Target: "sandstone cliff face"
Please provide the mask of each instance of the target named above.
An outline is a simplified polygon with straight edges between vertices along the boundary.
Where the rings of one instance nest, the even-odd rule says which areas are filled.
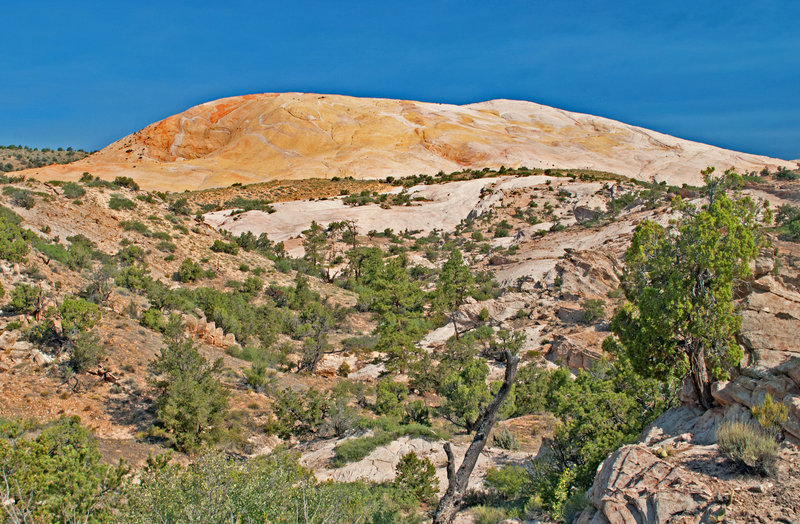
[[[700,170],[711,164],[722,170],[732,166],[745,171],[791,164],[787,161],[731,151],[674,137],[600,117],[575,113],[524,101],[498,100],[460,106],[409,101],[298,93],[235,96],[206,103],[167,118],[119,140],[89,158],[73,164],[29,170],[25,172],[41,180],[77,178],[84,170],[105,178],[132,176],[143,188],[169,190],[198,189],[278,179],[326,178],[335,177],[377,178],[485,167],[582,168],[608,171],[645,180],[668,180],[671,184],[698,183]]]

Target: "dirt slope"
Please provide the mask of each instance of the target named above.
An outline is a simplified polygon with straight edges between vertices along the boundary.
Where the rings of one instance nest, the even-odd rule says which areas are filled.
[[[584,168],[609,171],[644,180],[667,179],[671,184],[700,183],[698,172],[710,164],[720,169],[759,170],[765,166],[792,165],[788,161],[727,150],[681,139],[604,118],[570,112],[526,101],[496,100],[461,106],[410,101],[296,93],[244,95],[208,102],[169,117],[117,141],[86,159],[67,166],[51,166],[24,171],[39,180],[76,179],[84,170],[105,178],[131,176],[147,189],[178,190],[207,188],[280,179],[329,178],[334,177],[377,178],[485,167]]]

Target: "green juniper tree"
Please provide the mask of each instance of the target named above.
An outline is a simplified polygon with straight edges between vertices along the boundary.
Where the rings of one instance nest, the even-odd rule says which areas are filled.
[[[112,509],[129,469],[123,462],[116,468],[103,463],[95,438],[80,423],[80,419],[74,416],[61,418],[46,425],[34,439],[30,437],[25,426],[19,423],[0,420],[0,500],[0,519],[4,522],[73,522],[96,523],[114,520]]]
[[[459,336],[459,332],[455,317],[458,310],[472,291],[474,287],[474,278],[471,273],[468,266],[464,263],[461,251],[455,248],[443,266],[437,283],[436,296],[434,300],[437,309],[449,314],[455,333],[456,340]]]
[[[157,392],[155,405],[157,421],[154,430],[168,439],[180,450],[190,452],[195,450],[203,444],[218,441],[223,431],[223,425],[228,409],[228,399],[229,393],[217,377],[222,368],[221,358],[211,366],[194,346],[191,340],[182,338],[179,333],[180,325],[179,319],[173,317],[166,328],[166,337],[167,343],[155,360],[151,362],[151,370],[156,376],[152,382]]]
[[[722,177],[712,178],[713,167],[704,171],[706,202],[699,208],[676,198],[673,206],[680,216],[675,224],[665,227],[648,219],[638,225],[625,258],[624,290],[628,301],[613,317],[612,328],[635,370],[645,376],[660,378],[690,376],[698,401],[705,407],[712,406],[711,381],[726,377],[729,370],[744,356],[735,338],[741,322],[733,304],[733,283],[750,275],[750,264],[765,241],[759,225],[770,219],[769,208],[736,191],[739,176],[729,171]],[[611,340],[609,347],[617,345]]]

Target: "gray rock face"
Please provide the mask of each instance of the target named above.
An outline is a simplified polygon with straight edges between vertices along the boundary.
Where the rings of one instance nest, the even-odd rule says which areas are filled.
[[[595,210],[585,206],[576,206],[573,210],[574,215],[578,223],[582,223],[590,221],[596,219],[602,215],[602,211]]]

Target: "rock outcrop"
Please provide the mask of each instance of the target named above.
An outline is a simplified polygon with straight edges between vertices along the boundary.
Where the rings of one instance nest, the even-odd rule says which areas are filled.
[[[741,342],[753,355],[759,364],[766,367],[774,367],[791,358],[800,358],[800,345],[796,336],[800,331],[800,292],[787,285],[779,276],[767,275],[752,282],[749,287],[749,293],[742,301],[742,313]]]
[[[592,510],[584,512],[578,520],[578,524],[633,523],[684,523],[708,521],[711,516],[715,516],[723,506],[721,498],[706,479],[684,467],[661,459],[644,445],[627,445],[614,452],[600,467],[594,484],[587,494]]]
[[[578,522],[588,524],[635,522],[680,523],[716,522],[723,515],[735,512],[747,521],[774,522],[771,510],[785,513],[787,522],[793,522],[800,514],[800,507],[796,495],[800,480],[796,472],[798,458],[795,444],[800,436],[800,359],[794,358],[771,370],[763,368],[745,368],[741,374],[729,381],[715,383],[713,395],[719,406],[707,411],[690,404],[667,411],[644,431],[638,444],[623,446],[602,463],[587,496],[590,505],[580,516]],[[745,477],[732,471],[729,465],[718,453],[715,434],[719,425],[726,420],[751,420],[751,406],[761,404],[767,393],[788,406],[789,416],[783,427],[789,445],[784,449],[781,468],[775,480],[779,487],[758,477]],[[764,509],[752,505],[748,500],[757,494],[782,497],[786,490],[794,492],[794,503],[771,500]]]
[[[570,112],[525,101],[495,100],[462,106],[408,101],[300,93],[272,93],[232,97],[204,103],[150,125],[73,164],[33,169],[23,172],[40,180],[77,179],[85,170],[102,177],[131,176],[144,188],[167,190],[199,189],[270,180],[338,177],[377,178],[486,167],[585,168],[613,172],[643,180],[664,179],[675,185],[700,183],[699,171],[709,165],[751,171],[791,164],[787,161],[731,151],[674,137],[600,117]]]

